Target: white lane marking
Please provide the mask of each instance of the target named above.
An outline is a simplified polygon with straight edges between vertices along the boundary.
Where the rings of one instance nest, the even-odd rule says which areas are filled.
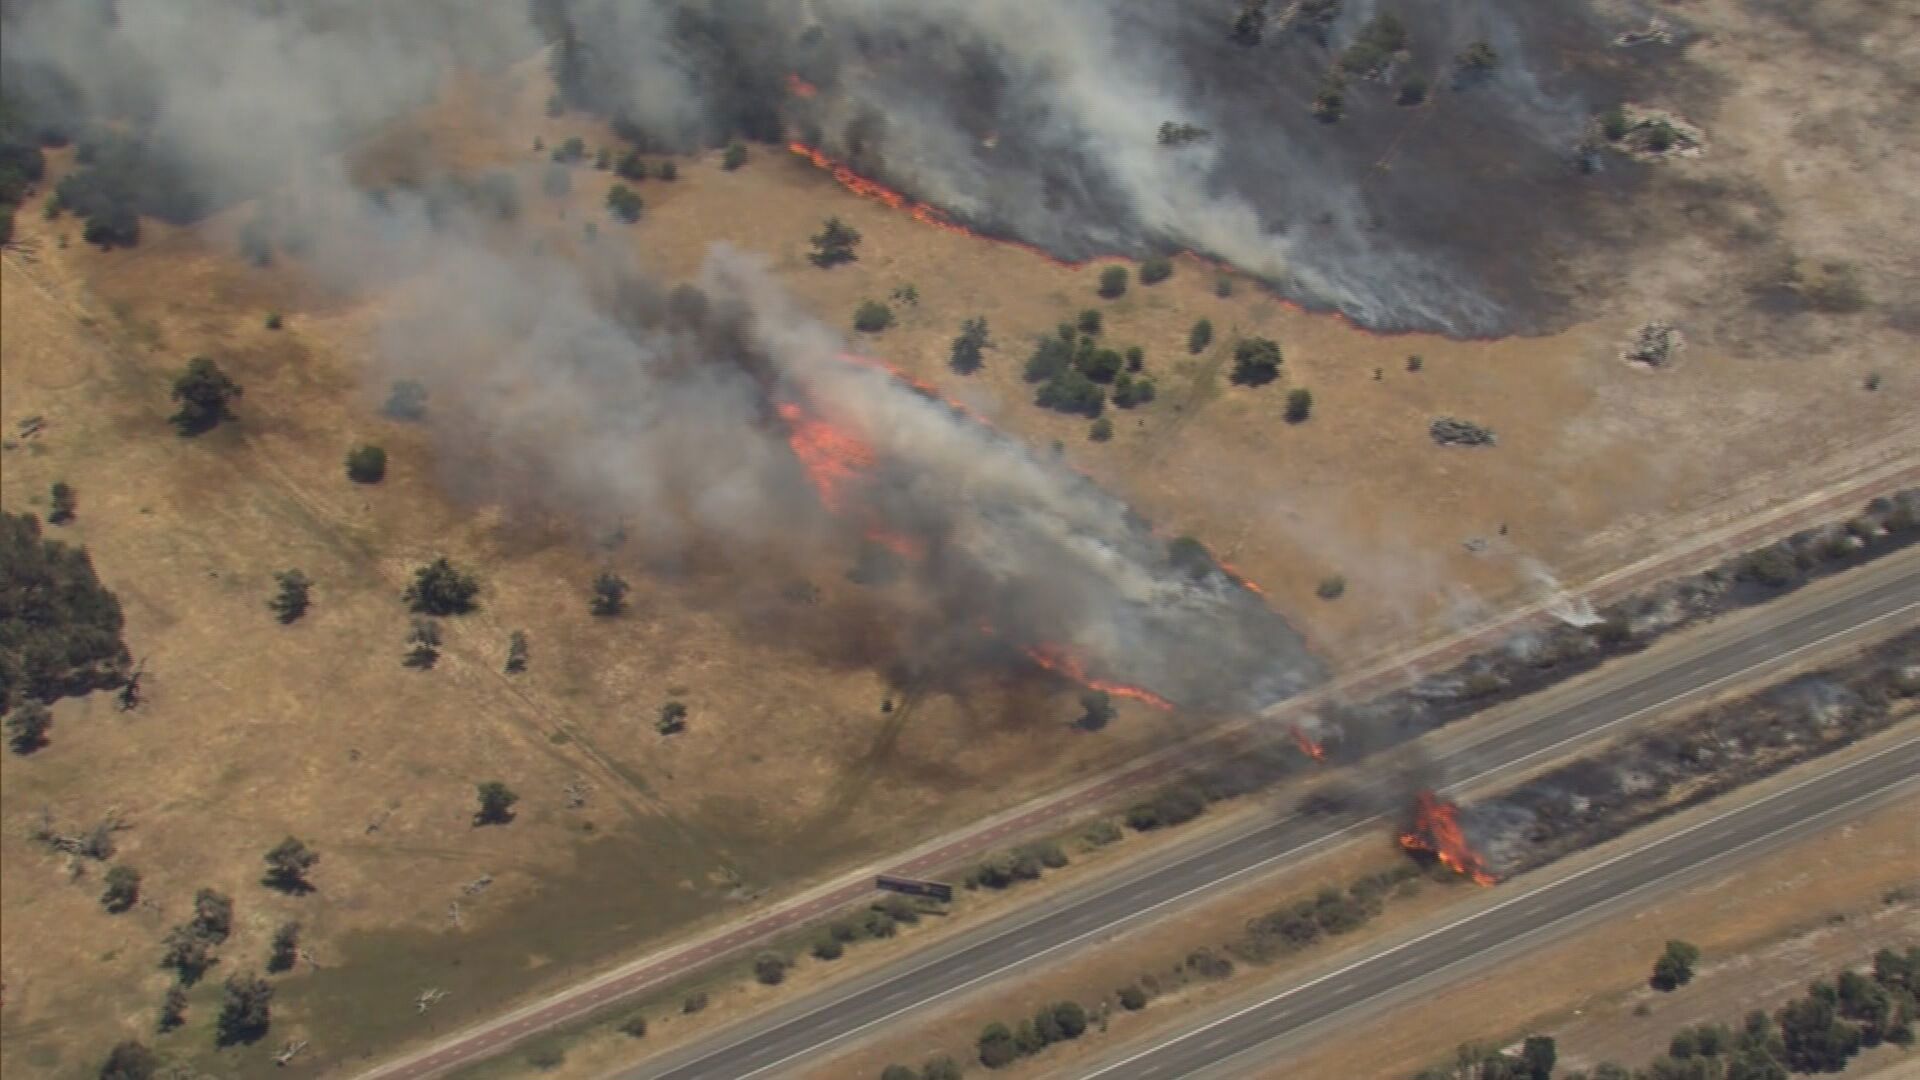
[[[1278,1002],[1301,993],[1495,913],[1604,870],[1620,862],[1668,844],[1734,816],[1744,814],[1817,783],[1826,782],[1845,773],[1920,744],[1920,738],[1913,738],[1828,772],[1813,777],[1660,838],[1435,929],[1410,940],[1364,958],[1148,1048],[1084,1076],[1083,1080],[1106,1075],[1170,1046],[1174,1046]],[[1709,854],[1705,858],[1619,894],[1614,899],[1623,899],[1687,870],[1707,865],[1778,835],[1920,779],[1911,777],[1899,778],[1878,790],[1861,794],[1826,811],[1784,825],[1738,845]],[[1524,936],[1535,934],[1582,912],[1575,912],[1528,931]],[[1436,973],[1461,962],[1457,961],[1436,970]]]

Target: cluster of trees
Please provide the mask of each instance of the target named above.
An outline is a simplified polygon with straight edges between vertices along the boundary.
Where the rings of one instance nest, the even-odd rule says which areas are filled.
[[[1376,76],[1385,70],[1408,46],[1409,38],[1405,25],[1394,14],[1382,12],[1363,25],[1356,37],[1340,55],[1338,63],[1345,72],[1363,78]]]
[[[1024,376],[1028,382],[1040,384],[1034,403],[1048,409],[1098,418],[1108,400],[1108,387],[1112,388],[1112,403],[1118,407],[1129,408],[1152,401],[1157,393],[1152,379],[1140,374],[1144,365],[1144,351],[1135,345],[1123,351],[1098,344],[1103,321],[1098,310],[1088,309],[1073,323],[1062,323],[1056,334],[1042,338],[1026,362]]]
[[[1390,870],[1364,876],[1344,889],[1324,887],[1316,895],[1273,910],[1248,922],[1244,937],[1234,945],[1235,951],[1250,961],[1263,962],[1309,946],[1324,936],[1335,936],[1356,930],[1378,915],[1391,891],[1421,874],[1419,869],[1408,862]]]
[[[639,183],[651,177],[664,181],[671,182],[678,179],[678,171],[676,163],[670,160],[662,161],[650,168],[637,148],[622,156],[615,168],[616,173],[624,180]],[[744,147],[739,147],[741,152],[737,163],[726,167],[731,170],[744,163]],[[729,150],[729,160],[733,153]]]
[[[970,870],[963,880],[967,888],[1003,889],[1019,881],[1037,880],[1046,869],[1059,869],[1069,864],[1069,858],[1057,842],[1043,840],[1030,843],[993,855]]]
[[[233,902],[229,896],[204,887],[194,897],[192,919],[172,928],[163,939],[163,953],[160,966],[174,972],[178,983],[183,987],[192,986],[219,960],[215,951],[230,935],[233,922]]]
[[[1021,1021],[1016,1029],[999,1022],[987,1025],[976,1040],[977,1058],[987,1068],[998,1069],[1012,1064],[1022,1057],[1038,1053],[1053,1043],[1078,1039],[1086,1030],[1089,1022],[1086,1010],[1076,1002],[1062,1001],[1041,1007],[1032,1018]]]
[[[838,960],[844,953],[845,947],[863,940],[885,940],[895,936],[900,925],[916,925],[921,917],[921,909],[905,897],[894,895],[873,903],[856,917],[842,918],[830,923],[812,945],[810,951],[815,958],[825,961]]]
[[[1234,362],[1230,378],[1234,384],[1257,387],[1268,384],[1279,378],[1283,361],[1282,350],[1277,342],[1264,337],[1242,338],[1235,343],[1233,356]]]
[[[32,702],[48,705],[59,698],[125,684],[132,659],[122,639],[124,619],[117,597],[100,583],[87,550],[43,537],[38,519],[30,514],[0,513],[0,713],[9,713]],[[44,728],[31,742],[37,748],[44,735]]]
[[[1666,1053],[1636,1071],[1608,1061],[1590,1071],[1563,1073],[1561,1080],[1789,1080],[1791,1075],[1842,1072],[1857,1052],[1886,1042],[1908,1047],[1914,1041],[1915,995],[1920,988],[1920,947],[1909,947],[1904,953],[1884,948],[1874,956],[1870,972],[1842,971],[1835,980],[1813,982],[1806,993],[1772,1013],[1752,1010],[1737,1029],[1726,1024],[1706,1023],[1680,1029],[1672,1036]],[[1519,1057],[1471,1045],[1461,1047],[1451,1068],[1432,1068],[1419,1073],[1416,1080],[1549,1080],[1556,1065],[1553,1040],[1542,1035],[1528,1038]]]

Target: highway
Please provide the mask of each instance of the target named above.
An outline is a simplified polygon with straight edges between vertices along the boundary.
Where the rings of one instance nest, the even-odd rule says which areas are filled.
[[[1128,871],[1049,898],[1042,910],[1017,912],[868,975],[799,999],[742,1025],[617,1074],[623,1080],[745,1080],[818,1058],[842,1042],[1100,938],[1378,822],[1380,816],[1346,821],[1291,815],[1208,837],[1210,847],[1182,847]],[[1591,678],[1519,701],[1501,722],[1464,739],[1439,732],[1430,765],[1448,791],[1488,782],[1629,724],[1854,637],[1920,622],[1920,559],[1905,551],[1817,588],[1809,589],[1752,610],[1686,645],[1656,649],[1618,663]]]
[[[1314,978],[1138,1049],[1126,1051],[1080,1075],[1084,1080],[1222,1077],[1276,1063],[1282,1039],[1364,1007],[1431,990],[1429,984],[1460,977],[1535,944],[1545,936],[1657,890],[1818,829],[1912,791],[1920,791],[1920,738],[1909,734],[1905,740],[1643,844],[1390,947],[1379,949]]]

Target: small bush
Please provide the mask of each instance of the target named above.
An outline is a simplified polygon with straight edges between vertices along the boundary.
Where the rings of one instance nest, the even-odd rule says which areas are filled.
[[[1208,319],[1199,319],[1191,328],[1188,339],[1188,348],[1190,353],[1197,355],[1205,351],[1211,343],[1213,338],[1213,326]]]
[[[722,168],[727,171],[735,171],[742,167],[746,162],[748,154],[747,149],[742,143],[733,142],[725,149],[722,160]]]
[[[1103,327],[1103,320],[1102,313],[1097,309],[1089,308],[1080,312],[1076,321],[1076,325],[1079,332],[1090,337],[1098,336],[1101,332]]]
[[[265,329],[272,331],[277,331],[283,328],[283,315],[279,312],[269,312],[265,319]]]
[[[662,706],[655,724],[657,731],[663,735],[670,735],[679,733],[685,729],[688,707],[680,701],[670,700]]]
[[[277,572],[273,575],[279,590],[267,605],[282,624],[290,624],[304,616],[310,606],[312,582],[298,568]]]
[[[776,953],[765,952],[756,957],[753,968],[756,979],[764,985],[777,985],[784,981],[789,965],[785,958]]]
[[[1242,339],[1234,345],[1234,364],[1230,379],[1234,384],[1256,387],[1269,384],[1278,378],[1283,361],[1280,345],[1269,338],[1258,337]]]
[[[1162,256],[1155,256],[1142,262],[1138,271],[1138,279],[1142,285],[1153,285],[1168,279],[1173,272],[1173,265],[1170,259]]]
[[[1316,595],[1323,600],[1333,600],[1343,596],[1346,589],[1346,581],[1343,576],[1333,575],[1321,579],[1316,589]]]
[[[357,447],[349,452],[345,460],[347,476],[353,482],[363,484],[375,484],[383,480],[386,474],[387,456],[383,448],[369,444]]]
[[[1093,422],[1089,430],[1089,440],[1096,442],[1106,442],[1112,439],[1114,432],[1113,426],[1110,419],[1103,417]]]
[[[856,330],[865,333],[880,333],[894,324],[894,316],[890,308],[885,304],[877,301],[868,300],[861,303],[857,309],[853,318],[853,325]]]
[[[1147,994],[1137,985],[1128,985],[1118,990],[1118,1000],[1121,1007],[1129,1011],[1137,1011],[1143,1009],[1148,1003]]]
[[[75,518],[77,509],[77,495],[74,488],[64,481],[57,481],[51,485],[49,492],[50,506],[47,520],[50,524],[59,525],[67,524]]]
[[[645,1038],[648,1030],[648,1025],[644,1016],[636,1014],[623,1022],[618,1028],[621,1033],[635,1039]]]
[[[1302,423],[1310,418],[1313,405],[1312,393],[1306,388],[1296,388],[1289,391],[1286,402],[1285,413],[1285,420],[1292,425]]]
[[[645,207],[642,198],[625,184],[616,182],[609,188],[606,198],[606,204],[610,213],[615,219],[628,224],[637,223]]]
[[[529,1065],[542,1071],[549,1071],[557,1068],[565,1062],[565,1050],[557,1039],[548,1039],[537,1042],[527,1049],[525,1058]]]
[[[683,1001],[682,1008],[683,1014],[690,1015],[703,1011],[709,1004],[708,994],[703,991],[697,991],[687,996]]]
[[[1089,825],[1081,834],[1082,841],[1090,848],[1102,847],[1120,840],[1124,837],[1124,833],[1112,820],[1104,818]]]
[[[1098,279],[1098,295],[1106,299],[1116,299],[1126,293],[1129,275],[1127,269],[1121,266],[1111,266],[1102,270]]]
[[[1406,363],[1406,370],[1410,373],[1417,373],[1423,370],[1424,360],[1422,356],[1418,354],[1408,356]]]
[[[844,953],[844,944],[836,938],[830,935],[821,937],[814,942],[811,948],[811,955],[822,961],[830,961],[839,959]]]
[[[191,359],[186,369],[176,378],[171,391],[172,400],[180,407],[169,419],[182,435],[195,435],[210,430],[222,422],[235,419],[230,404],[243,394],[243,388],[224,373],[211,358],[200,356]]]
[[[862,239],[859,232],[834,217],[826,221],[821,232],[810,238],[810,243],[814,249],[808,257],[815,266],[823,269],[858,260],[856,250]]]
[[[478,805],[475,820],[477,824],[504,824],[512,820],[514,815],[512,809],[520,797],[501,781],[491,780],[476,785]]]

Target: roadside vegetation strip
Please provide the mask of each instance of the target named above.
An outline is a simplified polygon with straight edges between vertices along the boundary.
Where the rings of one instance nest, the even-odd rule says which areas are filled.
[[[1724,1022],[1703,1022],[1676,1029],[1665,1052],[1637,1071],[1613,1061],[1603,1061],[1589,1071],[1557,1072],[1557,1044],[1550,1035],[1526,1036],[1518,1056],[1485,1044],[1462,1043],[1450,1065],[1430,1067],[1414,1075],[1411,1080],[1587,1080],[1632,1080],[1636,1077],[1681,1080],[1783,1080],[1790,1073],[1811,1075],[1843,1071],[1857,1054],[1885,1043],[1908,1048],[1915,1042],[1914,1023],[1920,1012],[1920,945],[1900,951],[1886,947],[1877,951],[1864,971],[1856,967],[1843,968],[1831,978],[1812,981],[1806,992],[1773,1012],[1750,1010],[1737,1028]],[[1662,979],[1680,942],[1670,942],[1650,981],[1671,992],[1689,980]]]
[[[1733,701],[1701,710],[1679,725],[1640,734],[1482,800],[1463,812],[1464,827],[1476,845],[1493,849],[1488,862],[1508,875],[1542,866],[1796,765],[1855,744],[1911,716],[1920,693],[1920,630],[1911,630],[1856,656]],[[1082,1007],[1102,1032],[1113,1015],[1145,1009],[1154,998],[1200,981],[1222,981],[1236,974],[1236,964],[1271,965],[1328,938],[1358,931],[1378,916],[1390,900],[1415,895],[1423,880],[1464,881],[1427,852],[1415,850],[1409,863],[1338,886],[1327,884],[1247,921],[1241,932],[1217,943],[1193,948],[1175,963],[1147,965],[1139,978]],[[1059,1042],[1039,1020],[990,1023],[973,1046],[976,1059],[989,1068],[1001,1068]]]

